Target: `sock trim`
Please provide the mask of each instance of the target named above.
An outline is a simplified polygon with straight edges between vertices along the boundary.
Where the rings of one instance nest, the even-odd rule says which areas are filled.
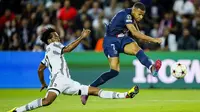
[[[102,89],[98,92],[98,96],[100,96],[100,95],[103,90]]]
[[[38,101],[37,102],[39,107],[42,106],[42,99],[38,99]]]
[[[152,63],[149,59],[147,55],[146,55],[142,49],[140,50],[136,53],[136,56],[142,65],[143,65],[147,68],[149,69],[152,64]]]
[[[118,94],[115,92],[114,91],[112,95],[113,99],[117,98],[116,95]]]
[[[154,65],[150,65],[148,69],[151,71],[151,67]]]
[[[28,103],[25,107],[26,110],[29,111],[28,105]]]

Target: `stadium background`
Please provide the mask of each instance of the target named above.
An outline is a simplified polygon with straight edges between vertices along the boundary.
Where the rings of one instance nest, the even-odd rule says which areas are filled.
[[[107,107],[107,102],[112,103],[116,103],[111,101],[91,98],[97,105],[93,105],[89,103],[88,108],[81,107],[75,103],[79,102],[78,97],[73,97],[78,100],[70,103],[69,104],[77,106],[75,107],[59,109],[66,106],[60,103],[68,100],[72,101],[74,99],[61,96],[61,99],[57,101],[56,108],[57,112],[62,112],[68,110],[75,112],[82,110],[88,112],[92,111],[99,112],[121,112],[120,109],[123,109],[127,112],[131,112],[134,107],[136,111],[147,112],[152,109],[152,112],[198,112],[199,109],[198,105],[200,101],[199,97],[200,69],[200,1],[198,0],[112,0],[0,0],[0,73],[1,75],[0,88],[1,93],[0,100],[1,107],[0,112],[4,112],[15,106],[19,106],[19,99],[21,105],[30,101],[38,97],[43,97],[45,93],[38,93],[37,89],[41,87],[37,74],[37,67],[44,55],[44,50],[45,46],[40,40],[38,36],[44,27],[51,26],[55,28],[61,37],[62,42],[65,46],[77,38],[83,28],[91,28],[92,34],[86,39],[70,54],[64,54],[70,69],[72,78],[84,84],[89,84],[103,72],[108,70],[109,67],[106,58],[102,52],[101,44],[105,30],[104,23],[108,22],[116,12],[124,8],[132,7],[135,1],[139,1],[143,2],[147,9],[144,20],[139,24],[141,32],[156,38],[160,37],[165,41],[160,45],[149,43],[138,42],[142,48],[146,51],[147,55],[155,61],[158,57],[163,61],[164,66],[159,73],[159,77],[153,78],[149,73],[138,61],[134,56],[120,55],[121,70],[119,76],[111,80],[102,86],[102,88],[115,88],[115,90],[122,91],[126,90],[136,83],[142,88],[146,88],[141,91],[141,96],[136,97],[135,102],[127,101],[127,105],[117,100],[120,105],[115,105],[112,107]],[[184,79],[177,80],[170,75],[170,66],[176,61],[180,61],[186,65],[188,69],[188,73]],[[41,111],[51,111],[55,109],[53,106]],[[48,69],[45,72],[45,78],[48,83]],[[71,11],[63,11],[65,6]],[[98,105],[102,106],[103,109],[99,108]],[[145,104],[146,109],[142,108]],[[100,104],[96,102],[104,102]],[[135,106],[132,108],[133,102]]]

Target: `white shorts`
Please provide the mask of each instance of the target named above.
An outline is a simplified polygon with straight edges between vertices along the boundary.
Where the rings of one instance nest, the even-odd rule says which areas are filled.
[[[78,82],[73,80],[70,78],[69,78],[66,76],[59,73],[53,78],[51,79],[53,80],[51,80],[47,90],[48,90],[47,95],[49,91],[54,92],[58,95],[61,93],[65,94],[66,95],[78,94],[83,95],[88,95],[88,90],[89,86],[83,85],[82,85]]]

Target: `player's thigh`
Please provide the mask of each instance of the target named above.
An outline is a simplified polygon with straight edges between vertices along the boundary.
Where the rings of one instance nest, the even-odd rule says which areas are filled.
[[[70,79],[66,76],[62,75],[56,75],[59,77],[54,76],[52,80],[50,82],[49,86],[47,90],[53,92],[57,94],[57,96],[61,93],[70,85],[68,80]]]
[[[116,37],[107,37],[107,35],[104,39],[103,44],[104,54],[105,54],[107,58],[114,57],[119,57],[120,50],[119,52],[120,48],[120,40]]]
[[[132,42],[127,44],[124,46],[124,53],[131,55],[136,55],[136,54],[140,49],[141,51],[141,49],[137,43],[136,42]]]
[[[120,65],[119,57],[112,57],[108,58],[108,59],[110,67],[110,69],[113,69],[117,71],[120,71],[119,63]]]
[[[66,85],[66,88],[63,92],[64,95],[71,95],[75,94],[78,95],[76,94],[83,95],[88,95],[88,92],[89,86],[80,84],[80,83],[71,79],[70,78],[69,83],[70,84]]]

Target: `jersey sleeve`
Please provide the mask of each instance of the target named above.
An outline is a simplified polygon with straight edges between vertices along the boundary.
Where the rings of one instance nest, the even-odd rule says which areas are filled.
[[[53,54],[58,55],[62,54],[63,52],[63,48],[66,47],[62,44],[58,42],[56,42],[52,45],[55,47],[51,50],[53,50]]]
[[[46,67],[47,65],[47,63],[45,57],[46,59],[46,55],[43,60],[42,59],[41,64],[45,65]]]
[[[125,19],[124,17],[125,23],[126,24],[132,24],[133,23],[132,16],[129,14],[125,14]]]

